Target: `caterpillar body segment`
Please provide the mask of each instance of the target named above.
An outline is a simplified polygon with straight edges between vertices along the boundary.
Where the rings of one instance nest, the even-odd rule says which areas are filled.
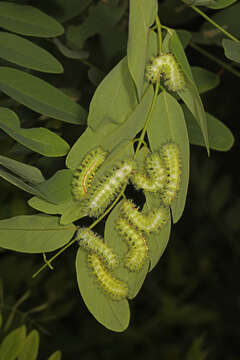
[[[128,251],[125,257],[124,264],[126,268],[130,271],[135,272],[140,271],[148,255],[148,249],[145,238],[144,239],[143,233],[139,231],[123,217],[121,217],[116,220],[116,229],[124,239],[128,246]]]
[[[88,265],[90,268],[95,277],[103,292],[113,300],[119,301],[127,297],[128,293],[128,285],[124,282],[116,278],[105,268],[97,254],[93,253],[89,254],[87,259]]]
[[[87,228],[80,228],[77,232],[76,236],[76,240],[79,242],[79,246],[84,249],[86,249],[89,253],[93,253],[99,256],[99,257],[108,269],[111,270],[115,269],[119,264],[119,260],[118,257],[108,245],[104,243],[101,237],[96,234],[91,230]]]

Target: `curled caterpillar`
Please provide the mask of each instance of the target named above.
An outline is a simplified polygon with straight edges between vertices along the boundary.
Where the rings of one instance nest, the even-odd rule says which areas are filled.
[[[97,280],[100,286],[100,287],[104,292],[107,295],[113,300],[121,300],[127,297],[128,291],[128,287],[126,283],[112,276],[112,274],[106,270],[106,269],[102,263],[100,258],[96,254],[92,253],[88,255],[88,264]]]
[[[77,232],[76,236],[76,240],[79,242],[79,246],[85,249],[90,253],[94,253],[99,256],[99,257],[104,263],[109,270],[113,270],[115,268],[119,265],[119,261],[118,257],[109,246],[104,243],[101,237],[96,234],[91,230],[87,228],[80,228]]]
[[[148,248],[143,234],[139,231],[124,218],[121,217],[116,220],[116,230],[122,235],[128,246],[128,251],[126,255],[124,264],[127,269],[134,272],[139,271],[142,267],[147,257],[148,252]]]
[[[147,172],[135,171],[130,179],[137,189],[143,189],[150,192],[156,192],[163,191],[166,183],[167,177],[167,172],[163,160],[158,152],[153,152],[146,157],[144,167]]]
[[[73,170],[72,191],[73,198],[76,200],[81,200],[86,194],[94,176],[97,170],[107,157],[108,153],[99,146],[88,153],[84,158],[80,166]]]
[[[89,192],[89,196],[85,204],[90,217],[97,217],[101,215],[114,199],[121,191],[123,187],[129,180],[131,174],[135,166],[135,162],[132,160],[126,160],[120,162],[113,166],[112,170],[108,171],[106,175],[94,185],[92,187]]]
[[[123,200],[121,204],[122,215],[132,224],[138,229],[145,232],[155,232],[161,230],[168,221],[169,219],[168,212],[167,208],[163,206],[159,208],[156,208],[150,211],[145,214],[141,213],[135,206],[132,201],[128,200]]]
[[[181,168],[180,153],[179,148],[177,144],[172,142],[168,142],[170,143],[167,143],[162,146],[160,151],[163,159],[164,160],[167,171],[167,181],[165,189],[162,195],[162,199],[165,205],[170,205],[173,201],[179,189],[181,176]]]
[[[166,54],[162,54],[157,57],[153,59],[151,64],[147,66],[146,71],[146,76],[148,80],[154,83],[160,80],[163,75],[164,83],[170,91],[177,91],[182,90],[185,86],[185,82],[184,75],[182,71],[173,54],[169,53]]]

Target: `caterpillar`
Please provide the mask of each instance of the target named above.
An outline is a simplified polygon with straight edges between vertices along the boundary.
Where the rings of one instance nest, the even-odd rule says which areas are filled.
[[[87,259],[89,267],[90,267],[100,286],[100,287],[104,292],[107,295],[113,300],[121,300],[127,297],[128,291],[128,287],[126,283],[112,276],[112,274],[106,270],[100,259],[97,254],[93,253],[89,254]]]
[[[161,159],[159,152],[153,152],[146,157],[145,162],[146,174],[145,172],[135,171],[130,179],[137,189],[143,189],[150,192],[156,192],[163,191],[166,183],[167,177],[167,172],[164,163],[163,159]]]
[[[185,86],[185,80],[184,75],[179,65],[176,60],[176,59],[172,53],[168,53],[166,54],[161,54],[153,59],[151,64],[147,66],[146,71],[146,76],[148,80],[154,83],[160,80],[163,75],[164,83],[170,91],[177,91],[182,90]]]
[[[132,160],[125,160],[120,162],[113,166],[112,170],[108,171],[106,175],[91,188],[89,192],[89,196],[85,204],[89,214],[89,216],[94,217],[100,216],[114,199],[121,191],[123,186],[127,183],[133,170],[135,166],[135,162]]]
[[[156,208],[150,211],[143,215],[135,206],[132,201],[128,200],[123,200],[121,204],[121,208],[122,214],[126,219],[138,229],[145,232],[155,232],[161,230],[168,221],[169,217],[168,216],[168,209],[163,206],[159,208]]]
[[[181,168],[180,153],[179,148],[177,144],[172,142],[170,142],[163,145],[162,146],[160,152],[163,159],[164,160],[167,171],[167,181],[165,189],[162,195],[162,199],[165,205],[170,205],[173,201],[179,189],[180,184],[181,172]]]
[[[91,253],[94,253],[99,256],[99,257],[104,263],[109,270],[113,270],[115,268],[119,265],[119,262],[118,257],[109,246],[104,243],[101,237],[96,234],[91,230],[87,228],[80,228],[77,232],[76,237],[76,241],[78,241],[80,247],[85,249]]]
[[[124,264],[126,268],[130,271],[134,272],[139,271],[142,267],[147,257],[148,249],[145,238],[144,238],[142,233],[139,231],[124,218],[120,216],[116,221],[116,229],[124,238],[128,246],[128,251],[126,255]]]
[[[97,170],[107,157],[108,153],[99,146],[88,153],[84,158],[80,166],[73,170],[72,191],[73,198],[76,200],[81,200],[86,194],[94,176]]]

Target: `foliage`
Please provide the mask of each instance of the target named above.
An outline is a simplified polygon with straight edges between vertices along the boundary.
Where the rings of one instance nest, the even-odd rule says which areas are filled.
[[[1,269],[15,261],[24,272],[18,286],[34,288],[33,296],[46,298],[46,316],[40,315],[39,324],[73,314],[73,323],[83,342],[78,345],[75,337],[62,347],[68,359],[80,354],[91,350],[89,333],[96,324],[90,320],[87,312],[83,322],[84,308],[78,309],[78,294],[74,293],[74,300],[67,302],[67,281],[72,288],[77,286],[87,308],[99,323],[108,329],[124,334],[115,334],[122,342],[126,333],[133,344],[127,344],[127,352],[132,358],[134,345],[145,344],[149,353],[138,354],[138,357],[184,358],[190,359],[225,358],[215,344],[224,336],[224,330],[214,330],[214,325],[221,327],[218,307],[209,306],[207,292],[212,288],[219,292],[211,262],[213,250],[206,240],[211,240],[213,230],[210,225],[201,226],[207,216],[224,236],[233,242],[239,229],[236,215],[239,209],[239,198],[232,199],[231,186],[234,180],[229,169],[218,178],[220,169],[214,160],[217,155],[225,164],[230,162],[227,152],[234,144],[233,134],[225,123],[232,105],[225,100],[227,73],[239,77],[238,64],[240,60],[239,39],[239,3],[233,0],[180,1],[134,0],[69,1],[55,0],[39,3],[18,0],[0,2],[0,58],[0,119],[1,139],[0,176],[9,182],[2,181],[3,197],[0,225],[0,255],[4,261]],[[138,250],[136,237],[126,242],[116,228],[116,221],[122,217],[121,200],[126,197],[134,200],[143,216],[162,206],[169,186],[165,184],[164,190],[154,193],[133,188],[133,173],[141,174],[150,181],[156,181],[145,165],[150,153],[162,153],[163,146],[170,143],[176,145],[180,155],[179,160],[170,159],[169,164],[164,157],[168,180],[173,176],[171,164],[176,164],[175,172],[179,177],[172,201],[168,207],[168,223],[159,231],[146,233],[143,229],[137,229],[147,245],[147,256],[140,271],[129,271],[124,264],[133,243],[133,253]],[[97,231],[120,260],[117,268],[102,276],[104,282],[112,276],[128,285],[128,295],[120,300],[113,299],[103,290],[88,261],[89,250],[77,246],[77,230],[84,226]],[[36,359],[38,332],[33,329],[27,336],[23,321],[4,339],[0,348],[6,359]],[[111,347],[114,338],[112,334],[105,338],[104,328],[97,327],[100,337],[95,339],[105,358],[118,356]],[[108,156],[96,170],[88,169],[84,162],[89,153],[100,146]],[[82,198],[76,199],[72,190],[74,179],[81,170],[83,187]],[[157,333],[160,324],[159,335],[164,346],[156,351],[145,337]],[[5,250],[43,255],[43,264],[39,266],[29,255],[12,254]],[[134,171],[120,180],[121,167],[130,160]],[[157,67],[162,55],[172,55],[171,62]],[[58,265],[54,272],[41,273],[44,268],[53,269],[53,262],[58,257]],[[60,342],[65,338],[67,331],[59,328],[57,338]],[[99,209],[94,213],[90,204],[97,204],[96,198],[102,199]],[[18,294],[9,283],[10,301]],[[178,240],[190,237],[187,242],[189,249]],[[220,244],[219,256],[224,256],[224,244]],[[221,67],[219,72],[211,65],[210,60]],[[236,359],[234,347],[228,359]],[[210,273],[209,287],[203,283]],[[156,77],[146,76],[147,71],[153,71]],[[204,152],[197,148],[189,145],[204,146]],[[70,246],[72,251],[60,256]],[[223,102],[218,101],[218,94],[222,94]],[[162,259],[166,246],[169,252]],[[68,256],[66,271],[64,257]],[[193,227],[194,221],[198,223],[198,229]],[[134,314],[130,323],[130,310]],[[213,56],[215,49],[220,56]],[[175,346],[170,347],[171,337]],[[203,159],[210,154],[212,159]],[[37,260],[39,255],[30,255]],[[28,348],[29,354],[21,346]],[[58,355],[48,358],[54,360]]]

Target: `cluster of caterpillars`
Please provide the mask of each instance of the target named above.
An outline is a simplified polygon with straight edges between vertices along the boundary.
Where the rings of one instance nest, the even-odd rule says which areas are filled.
[[[123,260],[119,258],[108,245],[104,243],[103,239],[87,228],[80,228],[77,232],[76,239],[81,247],[88,252],[87,261],[88,265],[101,288],[112,300],[120,300],[128,297],[128,285],[114,276],[112,272],[119,266],[121,260],[128,271],[135,272],[140,271],[148,257],[148,246],[144,234],[160,231],[169,220],[169,213],[168,208],[175,198],[180,186],[181,167],[179,146],[175,143],[169,142],[161,146],[159,152],[150,153],[145,159],[143,170],[138,169],[135,161],[128,159],[118,162],[99,180],[91,184],[96,172],[108,155],[101,147],[92,150],[84,159],[79,168],[75,169],[72,184],[72,193],[76,201],[81,201],[88,210],[89,216],[99,217],[112,202],[130,180],[137,189],[142,189],[149,192],[158,192],[162,202],[161,206],[145,212],[139,211],[131,200],[124,199],[121,204],[121,214],[115,223],[116,229],[127,245],[128,249]]]

